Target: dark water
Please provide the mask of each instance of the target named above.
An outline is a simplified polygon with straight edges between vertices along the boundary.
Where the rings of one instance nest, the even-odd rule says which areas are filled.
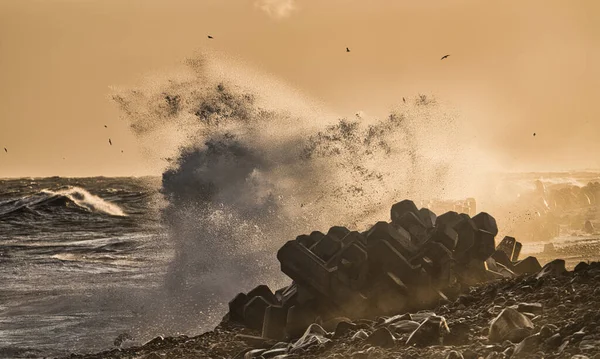
[[[124,332],[136,337],[136,328],[143,324],[142,317],[147,311],[145,305],[152,289],[160,286],[170,257],[168,245],[161,238],[158,216],[153,208],[159,182],[156,178],[92,178],[80,179],[47,178],[31,179],[0,180],[0,300],[0,357],[36,357],[62,355],[72,352],[91,351],[111,348],[115,337]]]

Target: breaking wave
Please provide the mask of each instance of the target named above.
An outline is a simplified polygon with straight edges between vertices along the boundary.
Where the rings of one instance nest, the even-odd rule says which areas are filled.
[[[161,213],[176,251],[164,286],[171,294],[200,308],[207,329],[225,312],[224,305],[237,291],[246,290],[261,282],[278,287],[288,281],[278,272],[275,251],[285,242],[300,234],[317,229],[324,231],[334,224],[360,229],[387,217],[390,203],[408,197],[419,201],[458,195],[470,185],[463,174],[470,165],[464,154],[467,141],[458,121],[432,98],[419,94],[383,118],[373,118],[363,115],[345,118],[332,114],[301,94],[273,80],[240,68],[205,58],[189,61],[187,72],[132,90],[122,91],[113,96],[146,151],[156,157],[166,157],[166,167],[162,176],[162,193],[167,202]],[[182,317],[181,321],[189,322],[188,317]]]
[[[84,189],[79,187],[67,187],[69,188],[54,191],[46,189],[42,190],[38,193],[18,198],[11,199],[0,202],[0,217],[15,216],[23,215],[28,216],[35,216],[62,210],[68,210],[92,213],[100,213],[115,216],[126,216],[125,212],[117,205],[90,193]]]

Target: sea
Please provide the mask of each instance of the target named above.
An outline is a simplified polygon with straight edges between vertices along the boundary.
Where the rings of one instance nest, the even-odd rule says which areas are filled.
[[[118,335],[132,331],[143,308],[135,308],[144,301],[134,301],[127,297],[133,295],[142,296],[161,284],[169,258],[169,249],[161,245],[160,224],[152,203],[157,192],[157,178],[86,178],[74,179],[54,177],[0,180],[0,298],[0,357],[5,358],[60,356],[75,352],[109,349]]]
[[[227,300],[238,291],[247,290],[259,283],[268,283],[273,287],[285,285],[287,280],[279,271],[275,257],[276,248],[264,243],[252,251],[230,248],[219,240],[207,247],[190,246],[172,238],[192,236],[191,243],[203,242],[205,229],[185,228],[179,235],[166,230],[165,225],[175,225],[165,217],[164,191],[159,177],[125,178],[53,178],[0,179],[0,327],[0,358],[34,358],[67,356],[71,353],[87,353],[141,344],[159,335],[199,334],[215,326],[226,311]],[[250,226],[218,209],[208,214],[199,213],[197,219],[200,224],[212,223],[210,239],[220,235],[224,239],[242,236],[245,246],[252,248],[251,237],[264,238],[269,234],[257,230],[256,225]],[[598,256],[599,236],[569,236],[554,239],[557,248],[573,248],[572,244],[585,243]],[[539,241],[524,244],[524,255],[542,252],[545,242]],[[288,238],[278,238],[274,243],[278,246],[296,234],[291,232]],[[582,254],[570,251],[573,266]],[[549,253],[548,260],[556,253]],[[191,224],[197,220],[191,216]],[[274,274],[268,278],[264,273]]]

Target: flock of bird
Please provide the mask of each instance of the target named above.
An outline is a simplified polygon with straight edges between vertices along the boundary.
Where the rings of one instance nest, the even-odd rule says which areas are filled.
[[[447,54],[443,56],[442,56],[440,60],[442,60],[447,59],[450,55],[451,54]],[[108,141],[109,145],[112,146],[113,144],[111,138],[109,138]],[[350,48],[348,47],[346,47],[346,51],[347,53],[351,52]],[[211,35],[208,35],[208,39],[213,39],[215,38]],[[4,147],[4,150],[7,154],[8,152],[8,151],[6,147]],[[406,103],[406,99],[403,97],[402,99],[404,103]],[[104,125],[105,128],[108,128],[107,125]],[[533,133],[534,138],[536,134],[537,133]],[[122,153],[125,151],[121,150],[121,154]]]

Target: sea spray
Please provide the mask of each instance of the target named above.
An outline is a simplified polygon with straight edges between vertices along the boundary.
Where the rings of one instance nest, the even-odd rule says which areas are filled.
[[[252,84],[248,85],[238,69],[235,76],[226,76],[227,71],[214,71],[222,66],[204,60],[188,62],[192,69],[187,75],[130,91],[121,91],[113,97],[144,147],[166,157],[167,165],[163,174],[161,192],[167,203],[162,210],[163,221],[175,253],[165,280],[166,295],[173,301],[188,306],[185,316],[180,315],[181,305],[170,305],[173,320],[187,322],[189,327],[206,329],[217,323],[225,311],[227,301],[239,291],[246,291],[259,283],[268,283],[275,288],[290,281],[279,273],[275,252],[285,242],[300,234],[317,229],[325,231],[332,225],[342,225],[361,230],[378,220],[388,218],[389,203],[407,197],[416,200],[447,196],[467,165],[460,156],[465,144],[459,124],[431,98],[421,95],[384,118],[338,118],[325,111],[314,111],[314,104],[286,88],[252,75]],[[190,322],[189,307],[194,308],[197,319]]]

